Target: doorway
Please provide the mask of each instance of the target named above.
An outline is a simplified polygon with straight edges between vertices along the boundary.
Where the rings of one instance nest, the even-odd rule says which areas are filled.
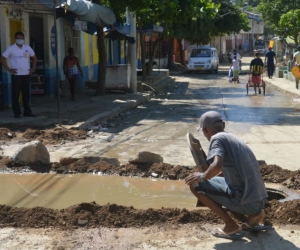
[[[31,94],[45,94],[45,72],[44,53],[44,49],[43,26],[43,16],[41,15],[30,15],[29,18],[29,31],[30,45],[31,47],[34,51],[37,57],[37,61],[36,70],[31,76]]]

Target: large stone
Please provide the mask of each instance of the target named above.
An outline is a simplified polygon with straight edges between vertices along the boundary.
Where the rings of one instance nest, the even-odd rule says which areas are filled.
[[[144,151],[139,153],[136,159],[131,159],[130,158],[129,163],[158,163],[163,162],[163,157],[161,155],[150,152]]]
[[[45,164],[50,163],[50,155],[46,147],[42,142],[38,141],[33,141],[20,146],[19,148],[12,157],[13,161],[20,164],[28,164],[38,162],[44,163]]]

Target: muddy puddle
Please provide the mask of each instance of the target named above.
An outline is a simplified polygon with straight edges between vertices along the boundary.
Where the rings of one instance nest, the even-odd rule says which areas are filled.
[[[153,208],[158,209],[162,207],[195,209],[195,200],[188,187],[183,181],[178,181],[143,178],[95,175],[91,174],[62,175],[50,174],[4,174],[0,176],[0,204],[4,204],[16,207],[25,207],[30,208],[40,206],[47,208],[61,209],[84,202],[95,202],[100,205],[105,205],[108,203],[113,203],[125,206],[132,206],[139,209]]]
[[[125,206],[132,206],[138,209],[148,209],[150,208],[159,209],[163,207],[170,208],[189,209],[187,210],[195,209],[196,200],[183,180],[179,181],[147,178],[112,176],[107,176],[95,174],[75,174],[71,175],[47,174],[4,174],[0,176],[0,204],[5,204],[14,207],[22,207],[31,208],[39,206],[47,208],[57,209],[61,209],[84,202],[86,203],[95,202],[100,205],[106,205],[107,203]],[[266,184],[270,198],[282,201],[296,200],[300,198],[300,191],[290,190],[284,186],[276,184]]]

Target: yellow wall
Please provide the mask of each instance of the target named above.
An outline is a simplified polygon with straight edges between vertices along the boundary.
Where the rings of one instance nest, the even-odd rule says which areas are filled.
[[[10,25],[10,42],[11,44],[15,43],[15,33],[20,31],[23,32],[23,24],[21,19],[9,19]]]
[[[88,34],[84,32],[84,65],[82,66],[87,66],[89,63],[89,49]]]
[[[98,56],[97,43],[97,36],[93,36],[93,62],[94,64],[98,64],[98,60],[99,60]]]

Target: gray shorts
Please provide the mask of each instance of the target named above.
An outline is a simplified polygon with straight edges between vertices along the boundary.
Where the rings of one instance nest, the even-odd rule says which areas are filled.
[[[266,199],[261,200],[252,202],[245,204],[240,204],[238,200],[228,186],[225,181],[224,177],[214,177],[209,180],[203,182],[195,183],[194,188],[197,193],[202,193],[206,195],[211,199],[230,210],[241,214],[250,215],[260,211],[262,208],[263,210],[266,200]]]

